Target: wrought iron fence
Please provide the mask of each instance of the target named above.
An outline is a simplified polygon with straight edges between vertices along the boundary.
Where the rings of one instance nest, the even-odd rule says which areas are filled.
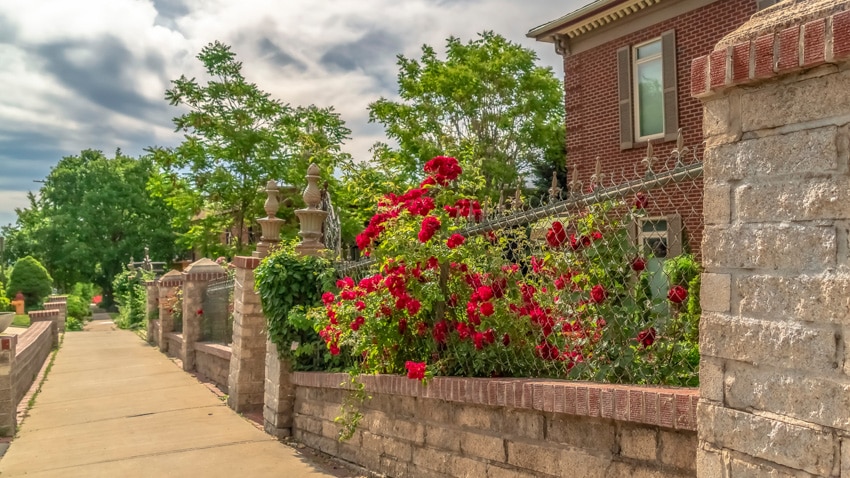
[[[201,341],[218,343],[229,345],[232,341],[233,317],[233,298],[234,280],[231,276],[209,282],[203,301],[203,313],[201,319]]]
[[[510,280],[525,284],[545,284],[538,309],[546,312],[537,317],[529,313],[533,299],[517,306],[516,318],[536,323],[520,340],[537,345],[537,353],[521,357],[507,352],[493,353],[490,374],[569,377],[619,383],[656,383],[693,386],[698,383],[699,280],[703,226],[702,201],[703,193],[701,149],[685,147],[680,140],[669,157],[658,159],[649,145],[645,159],[627,170],[605,172],[600,160],[587,184],[580,183],[574,171],[571,182],[562,188],[555,179],[547,196],[532,198],[518,190],[503,194],[499,200],[483,204],[480,211],[460,219],[462,236],[488,235],[501,249],[502,258],[514,263],[518,271]],[[335,264],[337,275],[359,280],[377,272],[375,261],[368,259]],[[462,311],[455,320],[459,324],[466,320]],[[535,363],[515,364],[517,358]]]

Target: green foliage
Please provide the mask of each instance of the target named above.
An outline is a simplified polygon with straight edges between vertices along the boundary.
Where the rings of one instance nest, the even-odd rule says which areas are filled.
[[[65,327],[67,331],[82,331],[85,322],[75,317],[70,317],[70,316],[66,318]]]
[[[536,66],[537,56],[533,51],[511,42],[500,35],[487,31],[480,34],[478,39],[465,43],[454,37],[447,39],[445,59],[439,59],[433,47],[424,44],[420,60],[398,56],[399,102],[383,98],[369,105],[370,121],[382,124],[388,137],[399,144],[398,150],[379,143],[375,148],[376,158],[397,166],[409,179],[408,184],[421,177],[422,165],[432,157],[445,154],[457,157],[465,170],[472,165],[478,167],[486,181],[480,195],[498,196],[498,189],[516,185],[520,175],[534,174],[542,162],[561,164],[564,160],[564,114],[562,85],[549,67]]]
[[[17,210],[17,223],[3,230],[10,243],[7,260],[25,254],[31,254],[41,260],[54,278],[59,289],[67,291],[77,282],[94,283],[103,290],[104,306],[111,306],[112,282],[130,256],[142,258],[145,245],[165,259],[172,259],[177,252],[174,242],[175,232],[171,226],[172,210],[162,198],[151,197],[146,188],[148,180],[156,171],[149,158],[135,159],[116,152],[114,158],[108,158],[101,151],[85,150],[78,155],[65,157],[50,171],[37,197],[30,196],[30,207]]]
[[[3,284],[0,282],[0,312],[7,311],[11,309],[11,299],[6,296],[6,292]]]
[[[8,298],[13,299],[18,292],[22,292],[25,298],[25,305],[28,307],[34,307],[42,303],[45,298],[51,294],[53,280],[45,268],[41,263],[31,256],[27,256],[20,259],[16,262],[11,274],[8,289],[6,293]]]
[[[174,119],[175,130],[185,132],[185,141],[174,149],[158,148],[151,150],[153,159],[164,168],[164,173],[151,183],[151,190],[182,213],[174,220],[182,227],[181,243],[197,248],[207,255],[217,252],[218,235],[224,230],[244,231],[260,215],[265,193],[260,189],[271,177],[292,184],[300,183],[310,162],[314,162],[330,173],[339,161],[348,157],[340,147],[350,133],[337,113],[330,108],[291,106],[273,98],[243,76],[241,63],[228,45],[216,42],[206,45],[197,57],[202,63],[210,79],[205,85],[181,75],[166,92],[166,99],[173,105],[189,111]],[[226,245],[228,254],[245,250],[239,233],[233,245]]]
[[[69,295],[66,300],[67,308],[67,316],[82,322],[91,315],[89,303],[79,296],[75,295]]]
[[[286,245],[272,252],[255,271],[255,281],[267,321],[269,339],[276,344],[281,358],[290,358],[295,370],[326,370],[338,368],[344,364],[341,360],[331,357],[315,330],[316,322],[321,319],[322,310],[314,308],[321,304],[322,292],[333,285],[333,268],[328,260],[320,257],[304,256],[295,252],[292,245]]]
[[[30,320],[28,315],[25,314],[21,315],[16,315],[13,320],[12,325],[14,327],[18,327],[25,328],[30,326]]]
[[[123,329],[137,328],[144,325],[146,317],[146,294],[145,281],[154,279],[153,273],[137,269],[133,270],[126,269],[115,277],[112,286],[114,293],[115,301],[119,306],[119,314],[115,321],[116,325]]]

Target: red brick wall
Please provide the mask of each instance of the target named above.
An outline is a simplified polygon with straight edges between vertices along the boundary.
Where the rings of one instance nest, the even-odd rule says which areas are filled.
[[[620,151],[618,103],[617,49],[627,45],[633,45],[659,37],[665,31],[674,29],[676,33],[679,125],[683,130],[685,143],[689,148],[702,143],[702,104],[690,95],[692,59],[711,53],[716,43],[726,35],[748,20],[757,10],[756,0],[721,0],[714,3],[575,55],[568,55],[564,57],[567,143],[567,163],[571,174],[574,163],[578,165],[578,178],[587,190],[597,157],[602,160],[602,172],[609,175],[605,183],[635,179],[635,166],[645,157],[646,143],[636,143],[633,149]],[[667,188],[663,194],[657,192],[650,204],[649,214],[656,215],[677,212],[682,214],[690,251],[698,252],[702,234],[702,191],[700,182],[697,187]],[[676,143],[654,140],[655,156],[662,160],[668,158]],[[669,204],[682,204],[683,211],[675,211]],[[642,165],[636,168],[641,175],[644,170]]]

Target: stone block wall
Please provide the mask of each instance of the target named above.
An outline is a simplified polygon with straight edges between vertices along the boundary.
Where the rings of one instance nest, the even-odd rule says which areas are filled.
[[[693,61],[692,90],[705,104],[705,230],[702,300],[698,472],[699,477],[850,477],[850,346],[850,139],[850,1],[823,0],[803,2],[783,2],[758,14],[738,32],[732,34],[709,56]]]
[[[222,390],[226,393],[228,392],[228,378],[230,369],[231,351],[231,347],[220,344],[199,342],[195,344],[195,370],[200,374],[212,381]]]
[[[339,425],[333,422],[349,392],[339,385],[349,379],[347,374],[309,373],[299,372],[292,374],[295,391],[295,411],[292,428],[294,437],[311,447],[392,477],[517,477],[522,478],[568,476],[595,477],[694,477],[696,454],[695,411],[698,398],[697,390],[630,387],[560,381],[436,378],[427,386],[400,376],[376,376],[362,377],[371,398],[362,405],[363,419],[350,441],[338,442]]]
[[[171,332],[163,333],[163,343],[160,345],[162,350],[170,356],[184,361],[183,350],[183,338],[182,334]]]

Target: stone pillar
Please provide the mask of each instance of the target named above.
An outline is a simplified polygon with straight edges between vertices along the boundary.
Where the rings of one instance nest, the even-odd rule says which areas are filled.
[[[291,435],[294,411],[295,397],[295,388],[291,381],[291,366],[289,362],[279,358],[277,346],[272,341],[267,341],[265,360],[265,390],[263,416],[265,432],[279,438],[287,437]]]
[[[226,272],[220,265],[209,259],[203,258],[190,265],[183,273],[184,277],[183,288],[183,340],[182,347],[183,367],[184,371],[193,371],[195,366],[195,343],[200,341],[202,329],[201,323],[204,299],[208,283],[213,280],[226,276]]]
[[[55,309],[48,309],[44,310],[30,311],[29,314],[30,322],[49,321],[51,322],[52,339],[52,345],[54,348],[59,346],[59,311]]]
[[[723,40],[711,55],[693,60],[691,79],[692,93],[704,101],[705,179],[703,258],[700,384],[697,467],[700,478],[751,476],[850,477],[850,289],[850,172],[850,1],[814,0],[805,2],[784,2],[755,14],[749,22]]]
[[[163,353],[168,352],[168,341],[164,339],[164,335],[174,330],[174,323],[171,309],[174,305],[178,290],[182,290],[183,284],[183,276],[181,272],[173,270],[165,274],[158,280],[159,314],[159,329],[156,338],[156,342]]]
[[[57,323],[58,330],[61,334],[65,332],[65,325],[67,317],[67,296],[61,295],[63,296],[51,296],[44,302],[44,309],[53,310],[58,310]]]
[[[17,404],[15,400],[14,379],[17,336],[2,334],[0,337],[0,436],[7,437],[15,436],[16,426]]]
[[[159,293],[157,283],[155,280],[145,281],[146,295],[146,311],[145,311],[147,322],[146,338],[149,344],[155,344],[156,342],[155,331],[158,329],[157,325],[160,312],[158,307],[159,301]]]
[[[265,364],[266,346],[265,321],[259,296],[254,287],[254,270],[260,263],[259,258],[236,256],[233,262],[236,268],[234,285],[233,340],[231,346],[230,372],[228,378],[228,405],[238,412],[248,412],[260,410],[263,406],[265,379]]]

